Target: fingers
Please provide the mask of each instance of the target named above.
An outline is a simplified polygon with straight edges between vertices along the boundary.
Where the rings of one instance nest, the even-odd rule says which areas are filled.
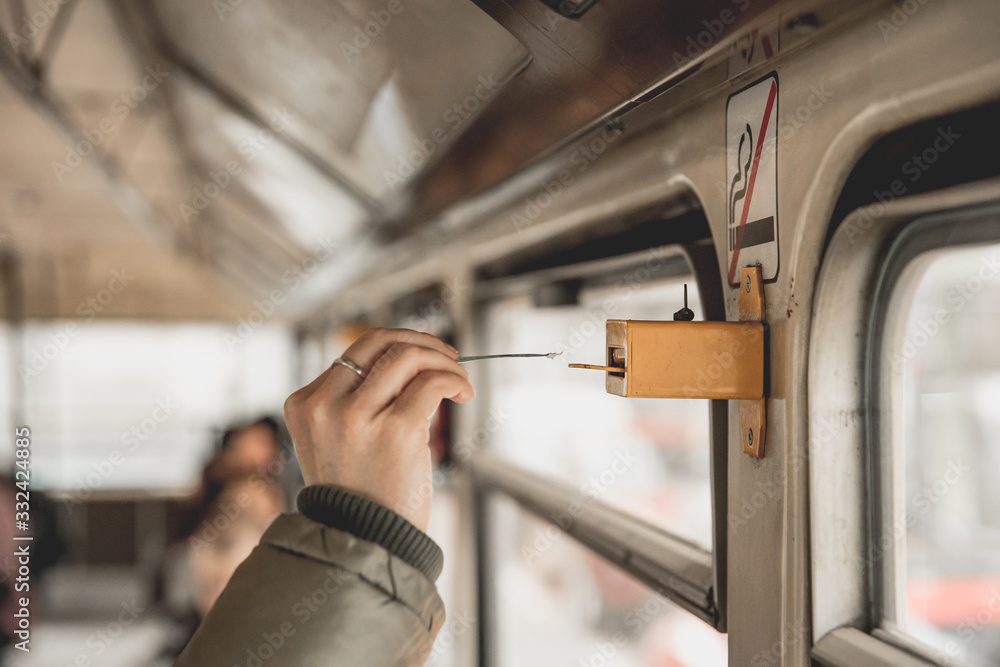
[[[297,431],[305,433],[308,426],[308,419],[303,408],[307,400],[312,396],[321,391],[331,373],[332,369],[328,368],[312,382],[289,395],[285,401],[283,411],[287,427],[294,439]]]
[[[379,329],[366,332],[342,355],[366,371],[364,381],[349,368],[338,365],[330,367],[310,384],[293,393],[285,402],[285,415],[306,484],[328,484],[356,490],[388,507],[403,507],[405,516],[423,530],[427,526],[428,503],[411,507],[414,489],[422,489],[430,477],[431,461],[426,445],[429,434],[428,418],[446,397],[461,403],[474,398],[474,391],[463,368],[457,364],[457,351],[432,336],[412,331]]]
[[[459,381],[468,383],[468,374],[455,360],[453,356],[444,354],[435,349],[404,343],[393,343],[375,362],[365,382],[357,390],[352,398],[357,404],[358,408],[374,415],[384,409],[398,397],[410,383],[422,373],[433,371],[447,372],[455,376]]]
[[[443,398],[451,398],[457,402],[466,402],[476,395],[465,370],[457,362],[458,352],[433,336],[409,330],[374,329],[365,332],[343,355],[365,369],[367,374],[364,381],[349,368],[338,365],[329,368],[311,383],[291,395],[285,405],[286,418],[294,440],[297,433],[304,435],[350,413],[352,421],[366,422],[403,397],[407,397],[399,407],[400,412],[419,414],[423,420],[432,414]]]
[[[399,415],[407,417],[417,423],[424,422],[433,414],[443,399],[448,398],[459,403],[467,402],[475,396],[475,392],[468,380],[451,371],[422,371],[413,381],[409,383],[390,408]]]
[[[368,330],[349,347],[345,354],[368,372],[377,360],[391,345],[398,343],[416,345],[436,350],[441,353],[454,359],[458,357],[457,350],[446,344],[435,336],[407,329],[385,329],[377,328]]]
[[[432,335],[406,329],[396,329],[374,328],[364,332],[341,356],[356,363],[368,374],[379,358],[394,344],[408,344],[431,349],[453,359],[457,359],[458,351]],[[339,366],[334,368],[329,380],[336,392],[345,394],[359,387],[359,376],[348,368]]]

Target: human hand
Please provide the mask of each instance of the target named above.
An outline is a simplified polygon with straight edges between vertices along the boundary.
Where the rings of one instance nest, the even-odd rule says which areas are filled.
[[[428,421],[444,398],[463,404],[476,396],[465,371],[457,362],[458,352],[433,336],[406,329],[369,329],[343,353],[342,358],[355,362],[365,373],[364,379],[348,367],[333,365],[312,382],[290,395],[284,405],[284,414],[306,484],[334,485],[393,509],[423,531],[427,529],[431,496],[421,491],[431,484],[431,463]]]

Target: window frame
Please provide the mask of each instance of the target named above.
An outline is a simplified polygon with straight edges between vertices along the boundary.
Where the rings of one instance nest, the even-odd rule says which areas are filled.
[[[598,500],[591,501],[566,531],[553,523],[556,528],[723,633],[726,629],[725,578],[727,521],[728,401],[712,400],[709,406],[710,431],[709,450],[712,527],[712,548],[711,552],[663,529]],[[566,281],[581,281],[585,286],[600,285],[602,279],[642,265],[652,251],[666,262],[661,279],[689,274],[697,284],[702,298],[702,309],[705,320],[725,320],[721,281],[714,245],[704,242],[690,245],[668,245],[632,253],[476,283],[474,320],[481,326],[485,309],[498,301],[531,292],[534,288]],[[563,511],[580,496],[578,489],[489,455],[488,447],[472,456],[467,464],[478,500],[476,528],[480,567],[480,611],[484,626],[492,626],[490,575],[488,494],[500,494],[512,499],[524,510],[552,524],[550,517]],[[486,410],[491,402],[486,399],[479,404],[480,410]],[[488,648],[483,647],[484,658],[490,655]]]
[[[818,664],[839,667],[859,665],[938,665],[933,648],[891,628],[898,599],[897,563],[906,555],[892,540],[878,541],[906,509],[893,493],[899,486],[901,446],[893,440],[893,402],[889,362],[882,353],[886,341],[897,332],[900,310],[907,306],[915,285],[900,292],[897,288],[915,275],[933,250],[1000,241],[1000,178],[859,209],[847,216],[830,239],[817,284],[808,366],[810,495],[813,658]]]

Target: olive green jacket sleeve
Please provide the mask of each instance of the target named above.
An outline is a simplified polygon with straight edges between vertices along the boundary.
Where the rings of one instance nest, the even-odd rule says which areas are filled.
[[[424,664],[444,620],[444,607],[429,576],[378,544],[298,514],[284,514],[274,521],[250,556],[241,564],[179,658],[174,667],[244,667],[395,666],[416,667]]]

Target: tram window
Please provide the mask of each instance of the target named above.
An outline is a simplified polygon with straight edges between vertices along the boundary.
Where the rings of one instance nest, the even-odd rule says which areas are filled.
[[[727,665],[727,637],[575,542],[566,534],[551,531],[551,525],[525,511],[503,495],[493,494],[489,505],[488,522],[495,576],[496,655],[498,667],[523,667],[527,665],[570,665],[586,667],[651,667],[655,665],[674,665],[686,667],[711,667]]]
[[[937,660],[948,663],[956,658],[971,666],[1000,664],[1000,485],[995,481],[1000,464],[1000,354],[997,334],[1000,330],[1000,244],[949,248],[920,257],[925,270],[914,280],[900,280],[895,290],[912,298],[909,309],[893,325],[898,333],[885,340],[883,363],[889,366],[895,459],[893,474],[895,506],[891,521],[883,521],[881,540],[895,541],[893,586],[887,586],[889,630],[903,633],[933,647]]]
[[[567,368],[567,363],[605,361],[605,319],[670,319],[683,302],[683,277],[657,282],[630,279],[645,275],[631,270],[610,285],[581,290],[574,305],[536,307],[529,296],[500,300],[487,309],[487,350],[499,352],[564,352],[554,360],[530,359],[489,362],[487,384],[490,407],[504,419],[491,438],[491,452],[519,466],[578,486],[583,494],[623,510],[689,540],[710,551],[713,545],[709,459],[709,406],[707,400],[626,399],[606,393],[603,373]],[[687,279],[690,306],[702,320],[697,286],[690,274]]]
[[[25,324],[19,338],[9,335],[8,339],[21,349],[14,372],[20,374],[17,390],[23,398],[23,418],[35,435],[33,487],[64,493],[76,501],[99,497],[106,493],[151,489],[178,495],[186,493],[198,483],[201,463],[208,458],[223,415],[259,415],[276,405],[294,388],[292,369],[293,339],[281,329],[265,325],[232,347],[226,342],[234,338],[235,327],[216,324],[165,325],[55,322]],[[13,440],[4,455],[13,466]]]

